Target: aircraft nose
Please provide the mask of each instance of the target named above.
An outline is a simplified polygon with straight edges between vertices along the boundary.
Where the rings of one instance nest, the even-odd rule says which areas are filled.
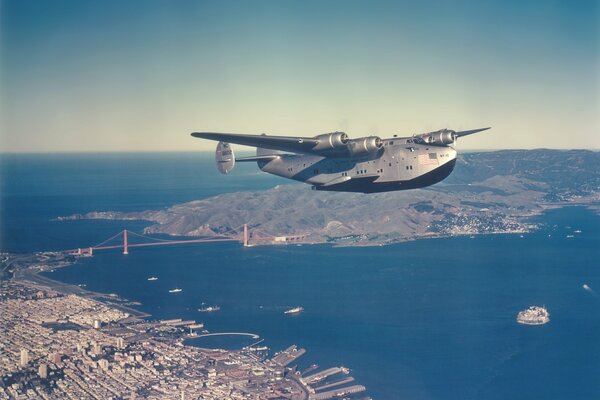
[[[457,156],[457,151],[455,149],[451,148],[450,148],[448,153],[450,158],[453,159],[455,159]]]

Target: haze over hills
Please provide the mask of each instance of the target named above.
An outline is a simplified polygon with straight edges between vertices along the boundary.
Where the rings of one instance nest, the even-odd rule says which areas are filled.
[[[600,197],[600,153],[586,150],[564,150],[514,150],[461,154],[454,172],[442,183],[423,189],[373,194],[341,193],[313,191],[307,184],[282,185],[266,191],[229,193],[173,206],[166,209],[137,212],[102,211],[59,218],[64,219],[100,219],[147,220],[155,223],[146,228],[146,233],[159,233],[189,236],[224,236],[239,237],[243,224],[248,223],[254,243],[261,243],[261,237],[301,235],[304,243],[335,243],[349,245],[385,244],[420,238],[466,234],[527,232],[534,227],[528,218],[548,208],[571,204],[585,204],[599,211]]]

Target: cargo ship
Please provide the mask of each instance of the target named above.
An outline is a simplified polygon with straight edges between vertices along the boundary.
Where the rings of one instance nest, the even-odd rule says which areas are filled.
[[[220,310],[220,306],[214,305],[216,306],[203,307],[198,309],[199,312],[213,312],[218,311]]]

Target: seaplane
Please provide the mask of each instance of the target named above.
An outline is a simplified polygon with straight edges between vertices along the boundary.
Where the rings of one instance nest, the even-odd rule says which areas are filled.
[[[459,138],[490,129],[490,127],[463,131],[457,131],[446,129],[403,137],[394,136],[386,139],[375,136],[370,136],[352,139],[344,132],[335,132],[322,134],[311,137],[273,136],[262,134],[248,134],[205,132],[195,132],[190,135],[196,138],[218,141],[215,154],[217,169],[223,174],[227,175],[233,170],[236,162],[256,162],[261,171],[310,184],[314,190],[372,193],[422,188],[439,182],[448,177],[455,167],[457,156],[455,146]],[[230,144],[236,144],[256,147],[256,156],[236,157]]]

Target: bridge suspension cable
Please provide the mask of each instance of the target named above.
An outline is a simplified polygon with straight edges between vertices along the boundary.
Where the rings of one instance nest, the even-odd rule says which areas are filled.
[[[156,238],[137,233],[129,230],[127,230],[128,233],[133,235],[139,237],[143,238],[160,242],[170,242],[173,240],[171,239],[164,239]]]
[[[113,236],[108,239],[107,239],[100,243],[93,246],[91,247],[94,248],[100,247],[114,239],[118,237],[124,233],[124,230],[121,231]]]

